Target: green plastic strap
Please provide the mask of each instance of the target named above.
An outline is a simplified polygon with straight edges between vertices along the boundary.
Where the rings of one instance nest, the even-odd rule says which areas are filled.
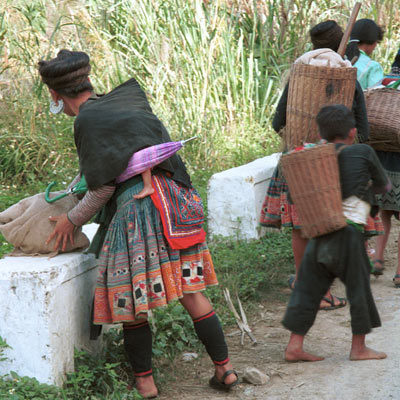
[[[361,224],[356,223],[348,219],[346,219],[347,224],[350,225],[354,226],[354,227],[362,233],[364,233],[364,226]]]
[[[71,193],[74,194],[84,194],[86,193],[88,189],[86,180],[84,176],[82,176],[80,180],[77,184],[72,187],[71,191],[67,191],[59,195],[52,198],[50,198],[51,189],[56,185],[56,181],[49,184],[45,191],[45,199],[48,203],[52,203],[67,196]]]
[[[72,189],[72,193],[75,194],[83,194],[87,192],[88,188],[86,180],[83,174],[80,180]]]
[[[59,195],[52,198],[50,198],[51,189],[56,185],[56,182],[51,182],[47,187],[45,191],[45,199],[47,203],[52,203],[67,196],[68,195],[67,193],[63,193]]]

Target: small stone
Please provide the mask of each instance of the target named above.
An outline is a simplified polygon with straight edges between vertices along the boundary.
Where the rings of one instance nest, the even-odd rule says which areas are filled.
[[[243,381],[254,385],[265,385],[270,379],[270,377],[262,372],[256,368],[252,367],[247,367],[244,371],[243,377]]]
[[[183,361],[188,362],[198,358],[198,354],[196,353],[184,353],[182,357]]]
[[[243,390],[243,394],[246,396],[252,396],[254,393],[254,388],[248,387]]]

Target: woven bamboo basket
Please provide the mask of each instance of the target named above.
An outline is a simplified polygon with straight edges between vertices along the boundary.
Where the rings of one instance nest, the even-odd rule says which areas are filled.
[[[365,94],[368,118],[369,126],[369,144],[376,150],[400,152],[400,113],[398,112],[400,109],[400,91],[396,89],[384,88],[383,89],[367,90]]]
[[[296,207],[301,226],[303,236],[311,238],[330,233],[346,226],[346,221],[343,212],[337,155],[334,144],[324,144],[283,155],[281,159],[283,173],[288,185],[291,198]]]
[[[319,134],[316,121],[316,117],[321,107],[332,104],[343,104],[351,109],[355,92],[356,76],[357,75],[356,68],[342,68],[324,67],[301,64],[293,64],[290,75],[286,120],[285,142],[290,150],[305,143],[316,143],[319,139]]]

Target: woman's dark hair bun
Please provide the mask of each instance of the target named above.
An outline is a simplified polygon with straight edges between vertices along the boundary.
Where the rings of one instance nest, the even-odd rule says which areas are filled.
[[[88,79],[89,74],[91,69],[89,56],[85,53],[80,51],[72,51],[64,49],[59,51],[56,57],[48,61],[43,60],[38,63],[39,67],[39,72],[44,83],[50,88],[60,93],[71,97],[75,97],[86,90],[94,90]]]
[[[340,43],[343,36],[343,31],[341,27],[333,20],[328,20],[317,24],[311,28],[309,32],[310,36],[314,49],[325,48],[329,48],[335,51],[339,48]]]

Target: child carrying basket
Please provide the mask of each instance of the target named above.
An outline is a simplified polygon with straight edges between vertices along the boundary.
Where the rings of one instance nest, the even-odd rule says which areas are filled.
[[[386,358],[386,354],[368,348],[365,344],[365,337],[372,329],[381,325],[370,287],[370,265],[364,243],[363,230],[373,203],[374,192],[385,192],[391,185],[373,149],[365,144],[353,144],[356,135],[355,120],[350,110],[342,105],[330,105],[322,108],[318,115],[317,120],[322,138],[334,143],[317,147],[286,155],[283,161],[284,170],[289,171],[287,176],[290,189],[299,213],[307,214],[309,208],[304,204],[312,198],[296,185],[292,185],[293,170],[297,165],[301,179],[305,179],[310,187],[314,188],[312,206],[316,217],[321,216],[321,223],[314,222],[307,225],[307,233],[316,237],[308,242],[299,273],[297,283],[291,296],[282,324],[292,332],[285,354],[286,361],[318,361],[324,358],[303,351],[304,337],[313,324],[322,298],[337,276],[345,285],[350,307],[352,334],[351,360],[381,359]],[[342,215],[332,214],[332,219],[325,218],[323,214],[329,207],[328,203],[331,193],[337,201],[337,187],[339,182],[342,195]],[[339,173],[332,172],[332,162],[336,157],[335,150],[340,152],[337,157]],[[315,172],[311,174],[309,166],[303,167],[299,164],[305,161],[314,166]],[[340,204],[334,203],[334,211],[339,210]],[[318,152],[324,159],[315,156]],[[294,165],[286,161],[290,159]],[[319,186],[320,192],[316,190]]]

